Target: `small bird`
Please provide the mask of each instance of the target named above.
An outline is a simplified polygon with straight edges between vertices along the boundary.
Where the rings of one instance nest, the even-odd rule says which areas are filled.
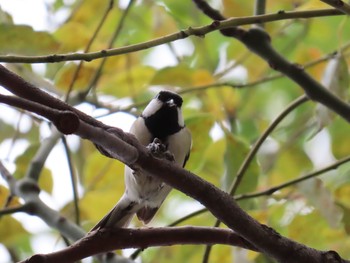
[[[183,101],[179,95],[170,91],[163,90],[159,92],[157,96],[151,100],[142,113],[135,121],[131,127],[130,131],[139,141],[143,145],[147,146],[157,138],[173,156],[176,164],[184,167],[189,157],[192,141],[190,132],[185,126],[182,114],[181,108]],[[125,165],[125,191],[122,197],[114,207],[90,232],[102,228],[110,228],[127,227],[134,215],[145,224],[149,223],[171,190],[171,187],[167,185],[155,177],[137,172]]]

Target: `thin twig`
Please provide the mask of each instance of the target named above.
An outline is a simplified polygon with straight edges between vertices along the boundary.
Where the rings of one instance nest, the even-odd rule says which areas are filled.
[[[9,187],[11,195],[16,195],[16,181],[14,177],[10,173],[1,161],[0,159],[0,173],[3,179],[5,180]]]
[[[114,5],[114,0],[110,0],[106,9],[98,25],[88,43],[86,47],[85,48],[84,53],[88,53],[93,43],[101,29]],[[65,97],[65,101],[67,102],[70,94],[73,89],[75,83],[82,68],[84,62],[85,61],[81,60],[74,73],[71,81],[68,87],[68,90]]]
[[[70,152],[66,139],[64,135],[63,136],[62,134],[61,139],[63,143],[64,149],[66,155],[69,171],[71,181],[73,196],[75,215],[75,222],[79,227],[80,225],[80,218],[79,199],[77,186],[76,177],[74,170],[71,153]]]
[[[112,48],[115,42],[120,34],[125,23],[125,21],[133,5],[135,0],[130,0],[119,21],[115,31],[114,32],[111,38],[107,48],[110,49]],[[100,63],[97,70],[94,75],[88,86],[84,91],[80,93],[82,97],[86,97],[89,92],[90,92],[92,88],[96,86],[98,81],[100,78],[103,69],[107,61],[107,57],[104,57]]]
[[[248,194],[244,194],[236,196],[235,195],[235,200],[239,201],[240,200],[262,196],[271,195],[275,192],[282,189],[299,183],[304,181],[315,177],[325,173],[331,170],[333,170],[346,163],[350,161],[350,156],[348,156],[328,166],[316,171],[312,172],[301,177],[281,184],[259,192]]]
[[[341,0],[320,0],[323,2],[331,6],[344,13],[345,14],[350,15],[350,5],[347,3]]]
[[[30,214],[31,212],[32,205],[28,203],[25,204],[20,206],[12,207],[5,208],[0,210],[0,217],[6,215],[10,215],[19,212],[24,212]]]
[[[261,15],[265,14],[266,10],[266,0],[255,0],[254,13],[254,15]],[[264,24],[262,23],[258,23],[257,25],[263,28],[264,26]]]
[[[253,159],[263,143],[266,139],[283,119],[291,112],[299,106],[304,103],[308,101],[308,98],[304,95],[303,95],[298,98],[289,104],[272,122],[269,126],[259,138],[253,146],[240,167],[235,178],[235,180],[230,187],[229,190],[230,195],[234,195],[239,185],[242,180],[244,175]]]
[[[244,84],[240,83],[222,82],[219,81],[214,83],[199,86],[191,87],[185,87],[178,92],[180,94],[185,94],[195,92],[199,92],[211,89],[219,88],[230,87],[237,89],[241,89],[253,87],[257,85],[272,81],[280,78],[287,77],[281,73],[275,73],[275,74],[252,81]],[[130,105],[122,107],[110,107],[107,105],[102,104],[91,101],[87,101],[98,107],[108,108],[109,112],[100,115],[96,117],[98,119],[109,115],[118,112],[123,112],[131,114],[136,116],[138,115],[130,112],[133,109],[138,109],[147,105],[149,102],[148,100],[142,102],[134,103]],[[337,52],[332,52],[314,60],[301,65],[304,69],[310,68],[326,61],[333,57]],[[350,52],[346,52],[350,46],[350,42],[348,42],[339,49],[344,57],[348,57],[350,54]]]
[[[30,164],[27,170],[26,171],[25,177],[30,178],[38,182],[40,174],[49,155],[52,150],[56,144],[61,135],[54,126],[51,130],[51,135],[43,140],[40,144],[39,148],[36,152],[33,158],[31,159]]]
[[[22,56],[10,55],[0,56],[0,62],[17,63],[51,63],[80,60],[89,61],[106,57],[120,55],[140,51],[175,41],[175,40],[184,39],[190,36],[203,36],[211,32],[233,27],[258,23],[264,23],[282,20],[300,18],[308,18],[328,16],[343,15],[343,13],[335,9],[323,9],[319,10],[304,11],[290,12],[279,12],[275,14],[271,14],[247,17],[232,18],[218,22],[217,20],[214,25],[212,24],[200,27],[192,27],[164,36],[145,42],[130,45],[118,48],[115,48],[86,53],[71,53],[40,56]]]
[[[234,195],[248,168],[250,164],[256,155],[261,146],[266,139],[282,120],[292,111],[300,105],[308,100],[306,96],[302,94],[302,96],[293,101],[287,108],[280,113],[259,138],[253,146],[241,165],[233,182],[229,189],[230,195]],[[207,245],[205,250],[202,262],[208,263],[211,250],[211,245]],[[219,227],[221,223],[220,220],[216,220],[214,227]]]
[[[278,234],[272,229],[262,225],[256,220],[250,216],[240,208],[230,195],[219,189],[198,176],[172,163],[154,157],[132,136],[118,129],[104,126],[97,122],[98,127],[92,125],[89,117],[80,112],[70,111],[65,111],[61,112],[61,108],[70,109],[69,105],[57,102],[50,106],[59,112],[60,117],[78,119],[79,125],[70,131],[84,138],[91,140],[110,152],[115,158],[120,160],[134,169],[141,169],[142,173],[148,174],[163,181],[172,187],[197,200],[210,210],[213,215],[233,230],[239,235],[247,240],[263,253],[272,257],[279,262],[291,262],[310,263],[323,262],[325,257],[331,255],[336,256],[341,261],[341,257],[334,251],[326,252],[310,248]],[[38,195],[28,191],[28,187],[31,189],[36,186],[29,179],[22,184],[23,198],[29,202],[37,203],[38,215],[48,222],[49,225],[54,226],[70,235],[72,231],[78,231],[77,235],[82,231],[74,225],[74,229],[70,229],[66,220],[61,217],[57,217],[57,212],[51,209],[41,202]],[[13,77],[4,67],[0,66],[0,81],[6,84],[10,90],[17,90],[13,87],[18,85],[24,90],[31,90],[31,86],[23,80]],[[40,101],[51,96],[39,90]],[[128,238],[122,239],[121,242],[134,241],[129,234]],[[48,112],[49,117],[57,117],[55,112]],[[110,250],[107,246],[102,249]],[[98,241],[92,244],[97,245]],[[110,243],[106,244],[114,245]]]

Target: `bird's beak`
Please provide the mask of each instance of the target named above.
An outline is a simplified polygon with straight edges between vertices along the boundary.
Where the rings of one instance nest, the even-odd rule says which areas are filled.
[[[169,107],[172,107],[176,106],[173,99],[171,99],[166,102]]]

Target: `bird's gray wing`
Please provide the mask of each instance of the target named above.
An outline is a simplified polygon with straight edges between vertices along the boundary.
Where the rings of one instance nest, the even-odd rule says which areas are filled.
[[[136,212],[140,209],[140,205],[135,202],[132,201],[127,198],[125,194],[122,197],[109,213],[102,218],[89,232],[103,228],[119,228],[127,226]]]

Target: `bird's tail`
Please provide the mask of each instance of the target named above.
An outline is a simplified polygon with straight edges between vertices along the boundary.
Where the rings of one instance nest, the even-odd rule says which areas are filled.
[[[127,227],[135,214],[141,207],[141,205],[136,202],[132,201],[124,194],[122,197],[110,212],[99,221],[89,232],[103,228],[110,228]]]

